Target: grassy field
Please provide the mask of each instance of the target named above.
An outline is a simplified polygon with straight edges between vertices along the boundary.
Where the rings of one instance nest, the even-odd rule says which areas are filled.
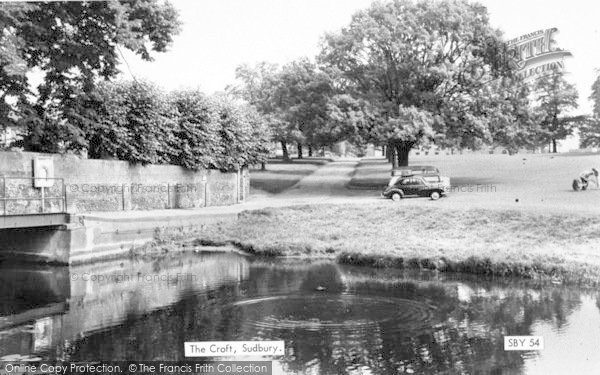
[[[191,233],[197,244],[206,245],[232,244],[240,249],[254,254],[271,256],[334,257],[343,263],[367,265],[379,267],[407,267],[503,276],[517,276],[529,278],[547,278],[559,282],[597,284],[600,280],[600,218],[575,215],[543,215],[511,210],[450,209],[406,206],[385,202],[366,205],[319,205],[288,208],[273,208],[241,213],[238,222],[207,226],[201,232]],[[189,232],[184,237],[191,238]]]
[[[391,164],[382,159],[364,159],[359,162],[356,168],[353,176],[348,184],[348,188],[370,190],[380,190],[387,185],[390,177]]]
[[[527,154],[505,155],[500,154],[442,155],[420,156],[411,159],[410,165],[435,165],[443,175],[450,177],[451,187],[449,197],[442,205],[449,208],[492,208],[531,209],[559,212],[600,213],[600,190],[593,186],[587,192],[572,192],[571,182],[581,171],[595,167],[600,168],[600,154],[566,154]],[[383,159],[364,159],[358,165],[348,186],[353,189],[378,190],[389,181],[391,165]]]
[[[269,160],[267,164],[267,170],[263,171],[259,169],[250,169],[251,177],[251,188],[272,194],[277,194],[289,188],[297,183],[302,178],[310,174],[323,165],[328,163],[329,159],[311,158],[293,159],[288,162],[280,160]]]

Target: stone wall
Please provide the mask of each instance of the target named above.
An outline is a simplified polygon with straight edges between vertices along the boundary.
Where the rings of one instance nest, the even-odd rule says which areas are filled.
[[[38,156],[52,157],[54,166],[54,177],[64,179],[55,181],[54,185],[44,190],[45,199],[44,212],[58,212],[62,210],[62,197],[66,196],[67,211],[76,213],[98,211],[143,210],[177,208],[192,208],[235,204],[245,200],[249,192],[249,178],[247,170],[238,172],[226,173],[216,170],[206,170],[192,171],[181,167],[169,165],[132,165],[125,161],[84,159],[71,155],[44,154],[24,152],[0,152],[0,197],[41,198],[41,188],[34,188],[30,179],[33,175],[33,160]],[[5,208],[8,213],[33,213],[42,211],[41,199],[6,201],[6,208],[0,201],[0,215]],[[4,181],[1,177],[7,177]]]

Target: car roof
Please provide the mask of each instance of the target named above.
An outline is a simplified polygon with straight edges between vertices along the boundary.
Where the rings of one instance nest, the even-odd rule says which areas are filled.
[[[438,169],[434,166],[428,165],[414,165],[412,166],[399,167],[392,169],[395,170],[418,170],[429,169],[433,169],[437,170]]]
[[[391,176],[402,176],[406,177],[407,176],[426,173],[430,173],[439,174],[439,170],[436,167],[423,165],[424,166],[412,166],[396,168],[392,169]]]

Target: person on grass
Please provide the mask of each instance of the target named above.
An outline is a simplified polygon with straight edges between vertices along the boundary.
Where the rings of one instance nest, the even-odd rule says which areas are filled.
[[[600,186],[598,178],[599,173],[597,169],[595,168],[590,169],[592,170],[586,170],[582,172],[579,176],[583,183],[589,183],[591,179],[595,184],[597,188],[600,188]]]

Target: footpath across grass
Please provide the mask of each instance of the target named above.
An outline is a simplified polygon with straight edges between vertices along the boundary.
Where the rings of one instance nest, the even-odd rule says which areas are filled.
[[[386,201],[365,205],[319,205],[284,208],[271,208],[241,213],[236,222],[208,226],[197,232],[183,235],[189,240],[191,235],[196,245],[220,245],[231,244],[244,251],[258,255],[270,256],[335,257],[341,263],[382,267],[433,269],[445,272],[460,272],[501,276],[550,279],[556,282],[579,283],[596,286],[600,281],[600,218],[559,214],[537,214],[519,211],[468,209],[455,209],[407,206]]]
[[[362,159],[358,164],[352,177],[347,186],[351,189],[370,190],[381,190],[388,184],[391,174],[391,164],[384,159]]]
[[[267,171],[263,171],[259,168],[250,170],[251,178],[250,180],[251,188],[273,194],[277,194],[293,186],[304,177],[310,174],[323,165],[327,164],[331,160],[318,158],[307,158],[303,159],[291,159],[290,161],[276,160],[275,159],[269,160],[266,166]]]

